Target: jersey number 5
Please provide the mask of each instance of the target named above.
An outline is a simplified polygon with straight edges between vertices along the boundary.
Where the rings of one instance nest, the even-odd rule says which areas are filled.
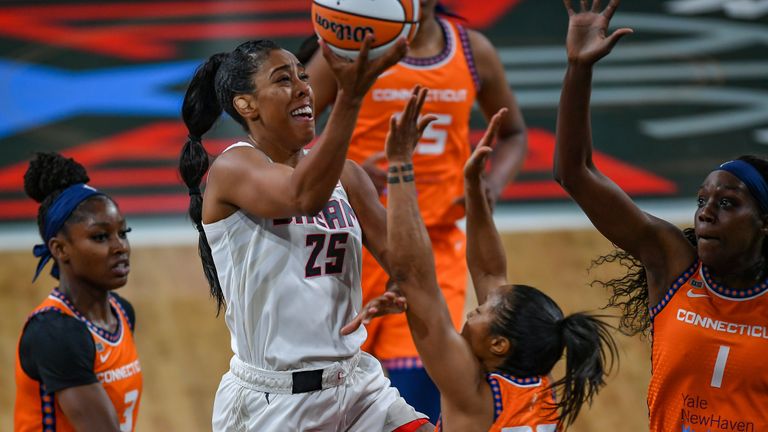
[[[306,247],[312,247],[310,255],[305,267],[305,278],[313,277],[322,275],[337,274],[341,273],[343,269],[343,263],[346,250],[344,247],[348,238],[348,233],[335,233],[330,235],[322,234],[311,234],[306,236]],[[324,256],[325,260],[324,266],[316,263],[321,254],[325,250]],[[326,246],[326,238],[329,239]]]
[[[440,155],[444,153],[448,136],[447,128],[450,128],[452,121],[452,116],[448,114],[433,114],[436,118],[424,131],[420,140],[416,148],[416,153],[424,155]]]

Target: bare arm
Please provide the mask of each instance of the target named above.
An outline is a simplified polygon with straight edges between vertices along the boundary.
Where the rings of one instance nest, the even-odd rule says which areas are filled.
[[[491,152],[491,146],[500,124],[501,120],[506,113],[503,108],[492,117],[488,129],[464,167],[466,207],[467,221],[467,263],[479,304],[483,304],[486,300],[489,292],[497,287],[507,284],[507,278],[506,255],[499,235],[494,224],[491,207],[489,202],[483,174],[487,158]]]
[[[506,113],[502,116],[498,131],[498,141],[491,156],[491,170],[487,178],[487,187],[490,202],[495,203],[506,185],[516,177],[521,170],[527,150],[527,141],[526,128],[523,116],[512,91],[506,79],[505,72],[495,48],[487,38],[477,31],[469,31],[469,38],[481,84],[477,97],[480,108],[489,121],[501,108],[506,108]]]
[[[441,392],[442,398],[470,410],[481,409],[481,386],[483,382],[479,364],[465,340],[454,330],[445,300],[438,286],[430,240],[419,211],[413,179],[412,152],[423,130],[434,117],[426,116],[417,124],[417,117],[427,93],[422,89],[418,94],[418,103],[415,108],[413,95],[399,120],[391,120],[386,149],[390,165],[390,177],[399,180],[389,183],[388,194],[387,223],[388,249],[396,252],[389,255],[391,276],[399,286],[408,301],[407,317],[412,336],[426,370]]]
[[[575,13],[567,0],[565,4],[570,16],[567,42],[568,64],[563,86],[557,120],[557,138],[554,166],[555,178],[579,205],[595,226],[607,239],[639,259],[644,265],[648,274],[651,302],[655,303],[661,289],[690,264],[694,257],[694,251],[679,229],[668,223],[641,211],[628,195],[594,166],[592,159],[592,141],[589,108],[593,64],[608,53],[623,35],[631,33],[631,29],[620,29],[607,36],[607,26],[620,1],[612,0],[601,14],[599,9],[599,1],[594,1],[593,10],[586,10],[586,2],[582,2],[582,12]]]
[[[324,112],[327,107],[334,103],[338,85],[332,70],[322,53],[318,51],[312,57],[306,66],[306,71],[309,76],[310,84],[312,87],[315,99],[314,106],[315,117],[319,117]]]
[[[363,242],[365,246],[388,273],[386,210],[379,200],[375,189],[370,179],[359,165],[349,159],[342,174],[341,181],[344,186],[358,222],[363,232]],[[371,319],[387,314],[402,313],[405,309],[406,300],[394,285],[390,285],[384,294],[369,301],[357,316],[341,330],[342,335],[350,334],[361,325],[367,325]]]
[[[346,158],[346,154],[362,100],[366,92],[375,81],[379,73],[398,61],[405,54],[406,46],[403,39],[380,58],[367,62],[367,54],[371,41],[368,37],[363,49],[355,62],[351,63],[332,54],[327,46],[321,43],[324,54],[339,83],[336,103],[330,117],[328,130],[319,139],[312,151],[293,168],[285,165],[270,163],[262,153],[246,148],[235,149],[222,155],[214,164],[210,173],[209,184],[212,190],[205,195],[224,206],[240,208],[251,214],[267,218],[285,217],[300,214],[314,214],[325,205],[341,174]],[[221,219],[205,216],[206,221]]]
[[[67,388],[56,393],[58,403],[68,420],[78,432],[119,432],[120,428],[118,418],[113,405],[101,383],[85,385]]]
[[[327,61],[320,53],[315,53],[307,66],[307,72],[310,77],[310,83],[313,89],[315,96],[315,101],[314,108],[316,117],[320,116],[326,109],[330,105],[334,103],[336,96],[336,91],[337,85]],[[384,152],[377,152],[364,161],[361,166],[364,172],[368,175],[372,182],[378,195],[381,195],[386,186],[386,173],[378,167],[378,162],[384,158]]]

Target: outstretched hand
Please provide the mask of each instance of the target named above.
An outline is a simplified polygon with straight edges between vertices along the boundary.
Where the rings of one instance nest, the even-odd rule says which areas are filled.
[[[369,53],[374,40],[373,35],[369,33],[365,38],[357,58],[353,60],[334,54],[323,39],[318,41],[325,59],[336,78],[339,91],[354,99],[362,99],[381,73],[398,63],[405,55],[407,51],[407,43],[405,38],[401,38],[383,54],[375,59],[369,61]]]
[[[480,180],[485,168],[488,155],[492,152],[492,146],[497,137],[502,117],[507,114],[508,108],[501,108],[491,119],[482,138],[469,158],[464,165],[464,178],[468,181]]]
[[[508,112],[508,108],[502,108],[492,117],[487,127],[484,135],[478,143],[475,149],[466,162],[464,166],[464,174],[466,185],[475,184],[480,186],[491,209],[493,209],[501,193],[501,189],[492,187],[489,183],[485,181],[484,175],[487,159],[492,151],[492,146],[497,137],[502,117]],[[466,206],[466,196],[457,197],[453,202],[454,205]]]
[[[404,312],[407,308],[407,303],[405,297],[396,292],[388,291],[368,302],[360,313],[349,323],[341,329],[341,335],[348,335],[354,332],[362,325],[367,325],[374,318],[389,314],[394,314]]]
[[[616,29],[612,34],[608,35],[607,30],[609,23],[621,0],[611,0],[601,13],[601,0],[592,0],[592,7],[588,7],[589,0],[579,0],[580,8],[576,13],[571,4],[572,0],[564,0],[564,4],[569,15],[569,24],[566,43],[568,62],[592,65],[610,52],[621,37],[634,32],[629,28]]]
[[[427,115],[419,119],[420,113],[426,99],[429,90],[418,85],[413,90],[404,111],[400,114],[393,115],[390,119],[390,127],[386,138],[385,151],[387,157],[390,161],[395,160],[410,160],[417,144],[424,131],[432,121],[438,118],[433,115]]]

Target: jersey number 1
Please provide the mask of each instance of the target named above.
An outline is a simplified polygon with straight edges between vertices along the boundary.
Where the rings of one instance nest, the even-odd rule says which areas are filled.
[[[716,388],[721,388],[722,380],[730,349],[730,347],[726,346],[720,346],[714,368],[713,374],[711,380],[711,387]]]
[[[311,234],[306,236],[306,247],[312,247],[310,255],[305,267],[305,278],[331,274],[338,274],[342,272],[344,259],[346,250],[344,247],[348,238],[348,233],[335,233],[330,235],[322,234]],[[324,249],[325,249],[325,262],[324,266],[317,264],[317,261]],[[324,248],[326,244],[326,238],[329,238],[327,248]]]

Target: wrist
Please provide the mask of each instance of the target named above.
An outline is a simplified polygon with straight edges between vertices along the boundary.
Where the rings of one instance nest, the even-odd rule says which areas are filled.
[[[567,71],[585,73],[591,73],[594,66],[594,62],[575,59],[569,58],[567,64]]]
[[[390,184],[406,183],[413,182],[415,178],[413,164],[412,162],[406,162],[390,161],[387,173],[387,183]]]
[[[359,109],[362,103],[364,96],[356,96],[349,93],[340,88],[339,88],[336,96],[335,103],[347,108]]]

